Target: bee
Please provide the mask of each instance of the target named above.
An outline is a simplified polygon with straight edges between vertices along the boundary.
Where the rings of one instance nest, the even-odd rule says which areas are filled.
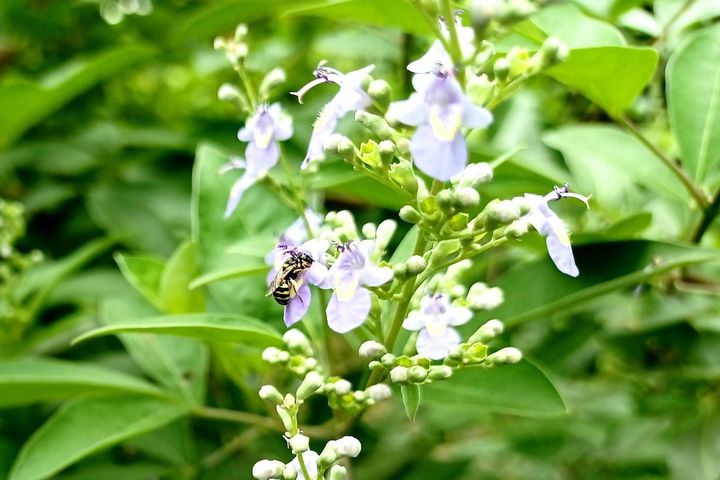
[[[279,271],[270,283],[266,296],[272,295],[276,302],[281,305],[287,305],[290,300],[296,296],[303,281],[300,276],[309,269],[314,261],[311,256],[305,253],[297,251],[289,251],[290,255],[283,263]]]

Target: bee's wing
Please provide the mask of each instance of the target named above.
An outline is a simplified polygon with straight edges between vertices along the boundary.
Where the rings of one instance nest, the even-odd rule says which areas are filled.
[[[275,276],[270,283],[266,292],[266,296],[270,296],[279,286],[283,282],[286,277],[288,273],[288,269],[282,268]]]

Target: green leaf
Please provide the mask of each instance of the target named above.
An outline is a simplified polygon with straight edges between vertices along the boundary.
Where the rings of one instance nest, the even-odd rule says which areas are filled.
[[[436,382],[425,387],[424,392],[424,402],[429,406],[439,409],[473,411],[483,412],[488,410],[526,416],[550,416],[563,415],[566,411],[565,404],[554,386],[538,368],[526,360],[514,365],[505,365],[492,368],[470,367],[459,370],[447,380]]]
[[[564,62],[546,71],[546,73],[572,89],[576,90],[606,111],[611,116],[618,117],[622,114],[653,77],[658,61],[658,54],[655,50],[648,48],[622,47],[597,47],[571,50],[570,54]]]
[[[160,478],[170,478],[173,472],[171,468],[165,465],[150,463],[133,462],[129,464],[124,463],[106,463],[92,464],[74,469],[70,472],[54,477],[54,480],[142,480]]]
[[[82,396],[127,393],[135,393],[160,396],[161,392],[156,387],[142,380],[114,370],[88,363],[44,358],[27,358],[0,362],[0,389],[3,393],[0,397],[0,407],[23,405],[41,401],[47,402]]]
[[[205,300],[204,293],[200,290],[193,290],[189,289],[190,282],[200,273],[196,261],[194,244],[190,241],[186,241],[179,246],[176,251],[166,264],[159,282],[159,294],[163,312],[174,314],[200,312],[205,311]]]
[[[194,279],[190,284],[190,288],[194,289],[207,284],[229,279],[260,274],[267,273],[269,266],[265,264],[259,264],[257,265],[252,265],[235,268],[216,271],[205,274]]]
[[[259,320],[242,315],[220,314],[205,313],[189,315],[172,315],[128,320],[96,329],[77,337],[73,343],[77,343],[92,338],[123,333],[149,333],[189,337],[208,341],[233,342],[264,347],[274,345],[282,345],[281,336],[276,330]]]
[[[580,275],[574,279],[559,272],[549,259],[544,259],[528,264],[518,266],[501,277],[496,284],[504,290],[505,302],[486,317],[499,318],[509,325],[540,318],[575,307],[592,299],[621,288],[632,288],[652,277],[682,266],[720,260],[720,251],[669,243],[643,240],[631,240],[583,245],[573,248]]]
[[[669,115],[671,126],[680,148],[683,164],[695,181],[714,190],[720,182],[720,169],[716,168],[720,160],[720,61],[720,24],[692,34],[672,55],[667,65],[667,91]]]
[[[153,257],[145,256],[136,256],[119,253],[115,253],[114,258],[122,274],[129,284],[146,299],[151,303],[158,308],[162,308],[162,303],[159,293],[160,280],[165,266],[162,261]]]
[[[94,453],[108,448],[131,438],[158,428],[188,413],[189,406],[156,399],[129,396],[79,400],[63,406],[41,427],[36,431],[23,447],[11,471],[9,480],[38,480],[50,477],[64,468]]]
[[[655,193],[686,203],[688,198],[685,188],[675,175],[658,160],[639,140],[618,128],[606,125],[579,125],[567,126],[545,134],[542,139],[547,145],[560,151],[573,173],[574,178],[580,180],[579,188],[588,193],[594,191],[603,202],[609,200],[616,203],[626,201],[627,192],[621,190],[624,179],[644,186]],[[614,182],[608,179],[617,177],[618,181]]]
[[[549,6],[542,9],[536,14],[531,17],[532,22],[548,35],[558,37],[572,49],[609,46],[624,46],[626,42],[620,31],[608,23],[590,17],[584,14],[574,5],[566,3]]]
[[[409,420],[414,421],[418,412],[421,400],[421,391],[419,386],[414,384],[409,384],[407,385],[401,385],[401,392],[404,409]]]
[[[37,124],[56,111],[69,101],[104,80],[112,77],[149,58],[154,53],[152,49],[139,45],[133,45],[114,48],[87,59],[72,61],[47,75],[38,82],[16,79],[10,79],[0,84],[0,111],[14,113],[0,118],[0,149],[12,143],[28,129]]]

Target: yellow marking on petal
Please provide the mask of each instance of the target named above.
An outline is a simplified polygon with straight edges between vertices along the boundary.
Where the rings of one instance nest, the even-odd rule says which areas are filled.
[[[452,116],[448,119],[450,121],[443,121],[438,114],[438,109],[432,109],[429,116],[429,123],[436,138],[445,141],[452,141],[455,137],[462,123],[462,117],[460,112],[453,112]]]
[[[445,333],[447,326],[447,322],[444,317],[438,316],[429,316],[424,320],[425,328],[431,337],[442,337]]]
[[[254,135],[254,139],[256,144],[259,148],[264,149],[269,145],[272,140],[274,132],[274,129],[270,128],[268,131],[263,134],[256,129],[255,128]]]
[[[357,290],[359,283],[358,279],[353,279],[350,281],[346,281],[344,282],[340,279],[336,279],[335,286],[335,292],[339,301],[347,301],[353,298]]]
[[[556,220],[558,221],[551,222],[551,227],[553,232],[562,244],[566,246],[570,246],[571,245],[568,231],[560,220]]]

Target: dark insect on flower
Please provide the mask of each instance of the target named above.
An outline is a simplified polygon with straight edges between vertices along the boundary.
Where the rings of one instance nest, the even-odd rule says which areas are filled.
[[[310,255],[293,249],[282,265],[279,271],[270,283],[266,296],[272,295],[278,304],[285,305],[298,294],[298,290],[302,284],[303,280],[302,275],[310,268],[314,261]]]

